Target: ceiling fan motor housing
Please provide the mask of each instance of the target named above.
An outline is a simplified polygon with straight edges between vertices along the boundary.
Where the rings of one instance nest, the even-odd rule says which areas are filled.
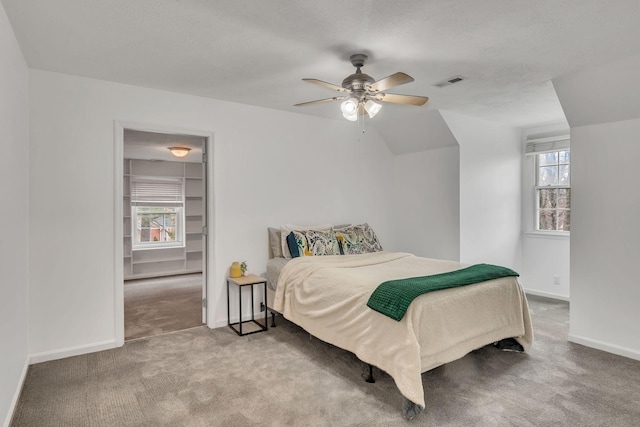
[[[369,75],[362,73],[358,68],[358,71],[344,79],[341,86],[355,93],[359,91],[365,92],[368,86],[376,81]]]
[[[355,98],[362,100],[366,94],[367,87],[376,81],[370,76],[361,72],[360,68],[363,67],[368,57],[363,54],[355,54],[350,57],[351,64],[357,68],[356,72],[345,78],[342,83],[342,87],[350,91]]]

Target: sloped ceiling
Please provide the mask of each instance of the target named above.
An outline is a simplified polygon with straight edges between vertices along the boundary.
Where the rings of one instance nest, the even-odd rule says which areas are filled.
[[[571,127],[584,126],[626,120],[640,117],[640,85],[637,78],[640,74],[640,55],[636,55],[624,59],[563,76],[553,80],[560,101],[566,113],[567,121]]]
[[[395,154],[405,154],[446,147],[458,146],[458,142],[443,118],[440,111],[436,110],[420,112],[420,118],[416,120],[415,114],[402,117],[390,122],[385,126],[378,126],[377,128],[379,133],[387,143],[391,151]]]
[[[328,90],[302,82],[300,78],[311,77],[338,84],[354,70],[348,60],[350,54],[362,52],[371,56],[363,71],[378,79],[402,70],[417,80],[391,92],[423,95],[432,98],[425,108],[387,104],[372,122],[396,153],[426,146],[420,139],[428,130],[423,125],[432,110],[444,109],[512,126],[526,126],[565,119],[550,80],[584,68],[616,60],[640,51],[640,3],[636,0],[582,0],[564,1],[496,0],[362,0],[340,1],[185,0],[181,1],[131,0],[88,1],[84,0],[1,0],[27,61],[32,68],[142,86],[342,120],[337,102],[296,109],[292,104],[332,96]],[[455,75],[467,77],[467,81],[439,89],[432,84]],[[413,126],[423,126],[422,131],[408,130]]]

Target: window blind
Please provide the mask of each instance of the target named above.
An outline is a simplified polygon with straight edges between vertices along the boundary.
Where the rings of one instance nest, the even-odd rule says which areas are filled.
[[[183,179],[174,179],[147,177],[134,177],[131,182],[131,206],[173,206],[182,207],[184,203]]]
[[[527,137],[525,148],[525,154],[530,155],[539,154],[556,151],[560,151],[570,149],[570,138],[569,134],[562,134],[560,135],[554,135],[548,136],[538,135],[534,135]]]

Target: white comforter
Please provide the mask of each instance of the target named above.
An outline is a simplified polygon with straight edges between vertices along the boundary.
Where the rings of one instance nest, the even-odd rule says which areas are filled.
[[[354,353],[358,358],[387,372],[394,380],[401,393],[408,399],[424,408],[424,396],[421,373],[462,357],[470,351],[504,338],[515,337],[526,351],[532,345],[533,335],[526,297],[515,277],[502,278],[481,283],[424,294],[413,301],[403,319],[398,322],[367,307],[369,296],[380,283],[388,280],[429,275],[456,270],[465,267],[458,262],[421,258],[405,253],[378,252],[370,254],[341,256],[300,257],[290,261],[283,269],[278,281],[273,308],[318,338]]]

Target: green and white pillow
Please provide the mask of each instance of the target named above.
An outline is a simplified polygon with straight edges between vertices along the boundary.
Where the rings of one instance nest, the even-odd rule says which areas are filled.
[[[300,256],[340,255],[340,248],[335,234],[333,228],[321,230],[312,230],[292,231],[288,237],[288,246],[293,257]]]
[[[324,224],[308,226],[302,226],[290,224],[285,224],[280,227],[281,231],[281,240],[282,256],[289,259],[293,257],[289,249],[288,240],[288,236],[292,231],[319,230],[323,230],[331,228],[333,224]]]
[[[366,223],[358,225],[353,225],[334,230],[336,237],[340,244],[342,251],[345,255],[350,255],[368,253],[382,251],[382,247],[373,229]]]

